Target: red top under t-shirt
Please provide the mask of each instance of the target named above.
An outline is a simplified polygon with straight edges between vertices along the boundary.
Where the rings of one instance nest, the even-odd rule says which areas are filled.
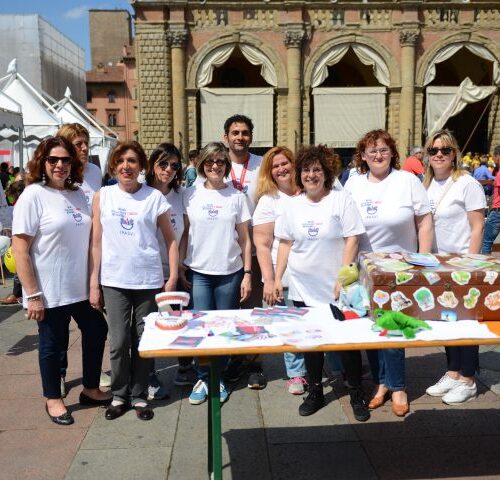
[[[416,175],[420,175],[424,174],[425,168],[424,170],[424,166],[422,163],[417,157],[413,156],[409,156],[405,161],[402,167],[403,170],[407,171]]]

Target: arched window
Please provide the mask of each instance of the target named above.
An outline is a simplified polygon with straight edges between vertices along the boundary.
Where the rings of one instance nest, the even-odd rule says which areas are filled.
[[[116,99],[116,94],[114,90],[110,90],[107,95],[109,104],[110,103],[115,103]]]

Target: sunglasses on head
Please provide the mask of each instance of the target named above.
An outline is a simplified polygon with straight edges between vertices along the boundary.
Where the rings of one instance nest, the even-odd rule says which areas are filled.
[[[226,162],[225,160],[219,159],[215,160],[209,159],[211,160],[206,160],[204,163],[206,166],[211,167],[215,164],[219,167],[224,166]]]
[[[176,171],[180,169],[181,166],[179,162],[170,161],[166,160],[162,160],[156,164],[163,170],[165,170],[170,166],[171,169]]]
[[[427,149],[427,153],[431,156],[433,156],[437,155],[439,151],[444,155],[448,155],[455,150],[451,147],[443,147],[439,148],[435,147],[431,147]]]
[[[67,165],[71,164],[72,158],[70,157],[46,156],[46,162],[50,164],[51,166],[55,166],[60,160],[63,164],[63,165]]]

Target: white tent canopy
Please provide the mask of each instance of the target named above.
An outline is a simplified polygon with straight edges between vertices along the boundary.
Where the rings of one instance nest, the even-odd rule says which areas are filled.
[[[334,88],[320,87],[313,89],[314,101],[314,143],[320,143],[339,148],[346,147],[355,147],[360,137],[370,130],[378,128],[385,129],[385,107],[386,87],[348,87]]]
[[[427,112],[426,119],[429,135],[444,127],[449,118],[457,115],[468,105],[482,100],[497,91],[497,86],[476,86],[467,76],[458,87],[439,87],[429,86],[426,90],[426,110]]]

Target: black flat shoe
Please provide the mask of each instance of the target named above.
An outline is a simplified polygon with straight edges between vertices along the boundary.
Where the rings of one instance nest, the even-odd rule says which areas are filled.
[[[112,399],[111,397],[107,399],[101,400],[97,400],[92,398],[81,392],[79,398],[79,402],[81,406],[107,406],[111,404]]]
[[[59,416],[52,416],[49,412],[47,404],[46,403],[45,408],[47,414],[52,421],[53,422],[59,425],[63,425],[65,426],[70,425],[74,423],[74,419],[70,413],[68,411],[63,414]]]
[[[105,418],[108,420],[113,420],[125,414],[129,407],[125,404],[121,404],[114,406],[110,406],[106,409],[105,414]]]
[[[136,406],[132,408],[134,408],[136,412],[137,418],[146,421],[150,420],[154,417],[154,413],[152,409],[148,406],[143,407],[137,406]]]

